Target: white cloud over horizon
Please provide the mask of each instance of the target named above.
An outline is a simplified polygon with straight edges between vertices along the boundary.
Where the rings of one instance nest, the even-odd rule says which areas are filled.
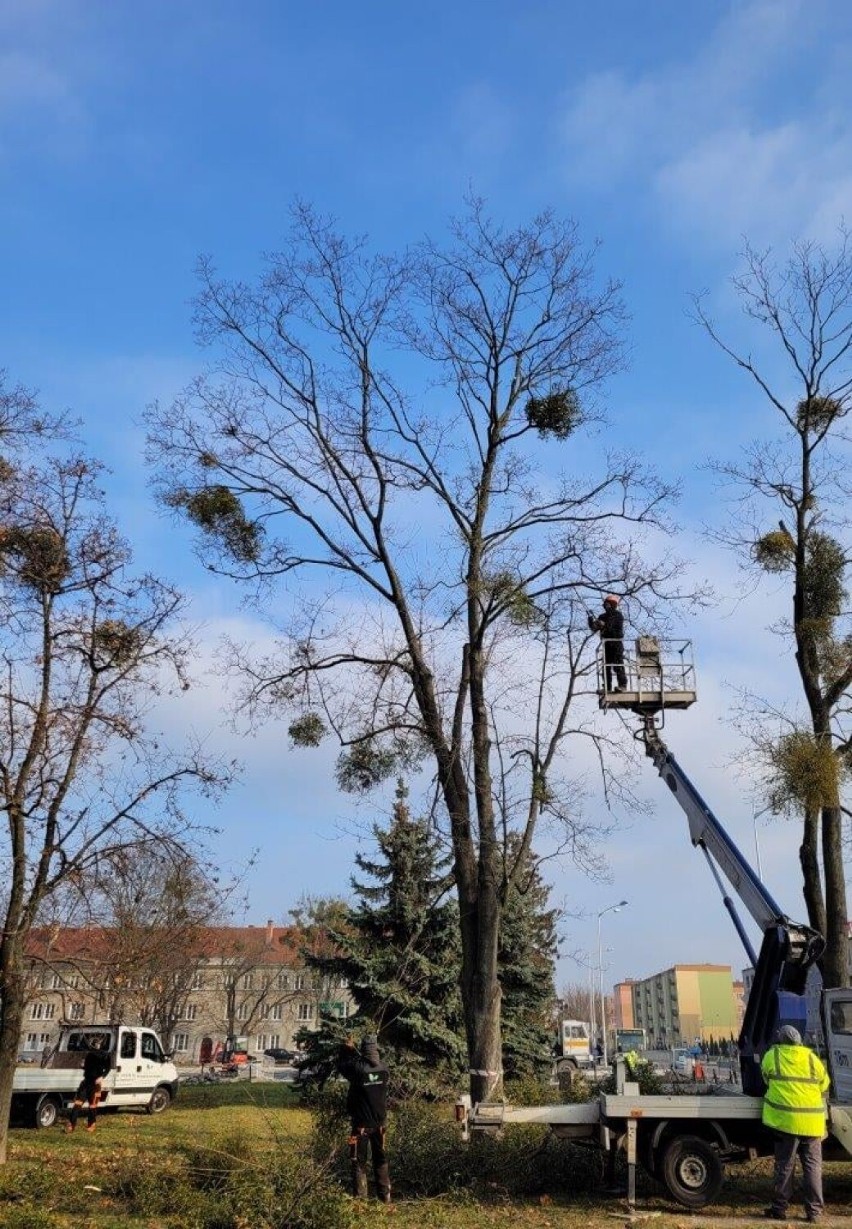
[[[638,176],[647,205],[661,226],[672,226],[681,240],[700,241],[724,251],[747,233],[759,244],[787,241],[791,235],[804,234],[828,243],[849,206],[852,189],[852,129],[849,82],[834,77],[832,92],[819,89],[825,78],[811,78],[797,108],[767,115],[764,96],[770,87],[784,97],[785,81],[831,13],[824,3],[806,4],[801,0],[755,0],[729,9],[705,45],[697,45],[686,59],[637,73],[613,68],[591,72],[567,98],[562,120],[566,174],[601,191]],[[849,57],[851,32],[842,24],[836,35]]]

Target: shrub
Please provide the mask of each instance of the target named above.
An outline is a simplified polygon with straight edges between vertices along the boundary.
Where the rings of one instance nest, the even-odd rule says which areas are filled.
[[[189,1183],[208,1201],[204,1217],[197,1221],[198,1229],[256,1229],[354,1229],[354,1206],[329,1168],[308,1155],[289,1138],[284,1141],[273,1138],[268,1148],[259,1150],[251,1139],[236,1135],[214,1149],[197,1148],[187,1154]]]
[[[462,1140],[449,1107],[412,1100],[399,1107],[391,1117],[388,1130],[388,1152],[392,1187],[397,1194],[418,1198],[465,1193],[483,1199],[526,1196],[561,1190],[579,1191],[595,1189],[600,1183],[603,1163],[596,1149],[584,1148],[553,1135],[547,1128],[535,1125],[510,1125],[499,1137],[476,1135],[468,1144]],[[345,1145],[348,1128],[348,1120],[328,1102],[317,1106],[313,1140],[314,1159],[335,1153],[334,1171],[342,1187],[349,1179]]]
[[[52,1213],[41,1209],[13,1208],[3,1211],[3,1221],[4,1229],[55,1229],[56,1223]]]

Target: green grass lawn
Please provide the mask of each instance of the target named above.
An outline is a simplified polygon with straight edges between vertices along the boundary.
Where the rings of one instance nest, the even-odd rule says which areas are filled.
[[[251,1178],[256,1168],[290,1167],[297,1175],[311,1129],[311,1117],[286,1085],[241,1083],[227,1086],[200,1085],[182,1089],[177,1103],[157,1118],[135,1113],[102,1114],[92,1136],[81,1129],[69,1137],[59,1128],[47,1131],[17,1129],[11,1133],[10,1162],[0,1173],[0,1225],[7,1229],[193,1229],[194,1224],[226,1229],[254,1229],[273,1222],[276,1229],[288,1229],[292,1221],[264,1219]],[[625,1202],[602,1194],[570,1196],[563,1191],[512,1200],[496,1181],[475,1198],[466,1190],[431,1198],[418,1197],[405,1190],[406,1158],[396,1152],[390,1135],[391,1177],[397,1179],[398,1198],[392,1208],[342,1201],[348,1224],[370,1228],[389,1222],[401,1229],[599,1229],[628,1221]],[[759,1224],[771,1183],[771,1165],[764,1161],[732,1168],[720,1204],[701,1214],[686,1213],[664,1200],[646,1177],[641,1179],[637,1223],[651,1222],[662,1228]],[[852,1166],[826,1166],[827,1225],[848,1221],[852,1182]],[[217,1193],[222,1174],[232,1183],[244,1183],[248,1199],[245,1216],[216,1221]],[[186,1170],[187,1156],[202,1185],[204,1220],[178,1179]],[[174,1206],[166,1194],[175,1181]],[[331,1214],[328,1225],[345,1223]],[[454,1131],[447,1111],[447,1132]]]

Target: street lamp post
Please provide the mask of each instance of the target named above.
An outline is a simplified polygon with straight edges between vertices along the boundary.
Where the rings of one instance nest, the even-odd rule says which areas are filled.
[[[591,954],[588,961],[589,979],[589,1002],[590,1024],[590,1049],[593,1060],[593,1065],[597,1064],[594,1050],[596,1029],[595,1012],[594,977],[594,966]]]
[[[752,808],[752,814],[754,838],[758,876],[762,882],[763,878],[760,847],[758,837],[758,820],[764,815],[773,810],[772,805],[768,805],[759,810]]]
[[[608,1063],[607,1043],[607,1033],[603,979],[602,950],[602,936],[601,927],[602,917],[609,912],[618,912],[629,903],[626,899],[611,905],[602,910],[597,914],[598,935],[598,963],[601,1024],[604,1068]]]

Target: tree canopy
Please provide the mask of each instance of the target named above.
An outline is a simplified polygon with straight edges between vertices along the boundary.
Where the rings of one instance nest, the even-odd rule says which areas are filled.
[[[242,709],[253,720],[288,715],[293,740],[311,746],[330,736],[340,744],[337,778],[342,788],[364,792],[418,765],[432,769],[453,854],[462,954],[461,990],[473,1096],[485,1100],[499,1090],[501,1070],[499,939],[503,910],[533,848],[535,828],[544,815],[568,853],[587,864],[594,859],[595,834],[583,811],[571,760],[571,741],[603,739],[588,715],[574,710],[594,671],[585,607],[612,589],[629,598],[636,617],[677,591],[678,564],[662,548],[655,560],[646,552],[673,492],[632,456],[578,445],[601,418],[601,386],[623,362],[624,311],[617,283],[596,277],[594,250],[582,245],[576,226],[545,213],[516,228],[503,228],[473,199],[444,244],[427,240],[399,255],[375,254],[364,239],[350,239],[305,204],[295,207],[292,232],[254,285],[221,279],[211,261],[202,261],[195,322],[215,364],[172,405],[151,411],[150,451],[165,502],[198,526],[200,551],[209,566],[250,585],[281,634],[276,647],[262,660],[235,643],[228,662],[243,684]],[[606,788],[627,789],[627,774],[606,776]],[[577,458],[572,474],[561,468],[562,455]]]

